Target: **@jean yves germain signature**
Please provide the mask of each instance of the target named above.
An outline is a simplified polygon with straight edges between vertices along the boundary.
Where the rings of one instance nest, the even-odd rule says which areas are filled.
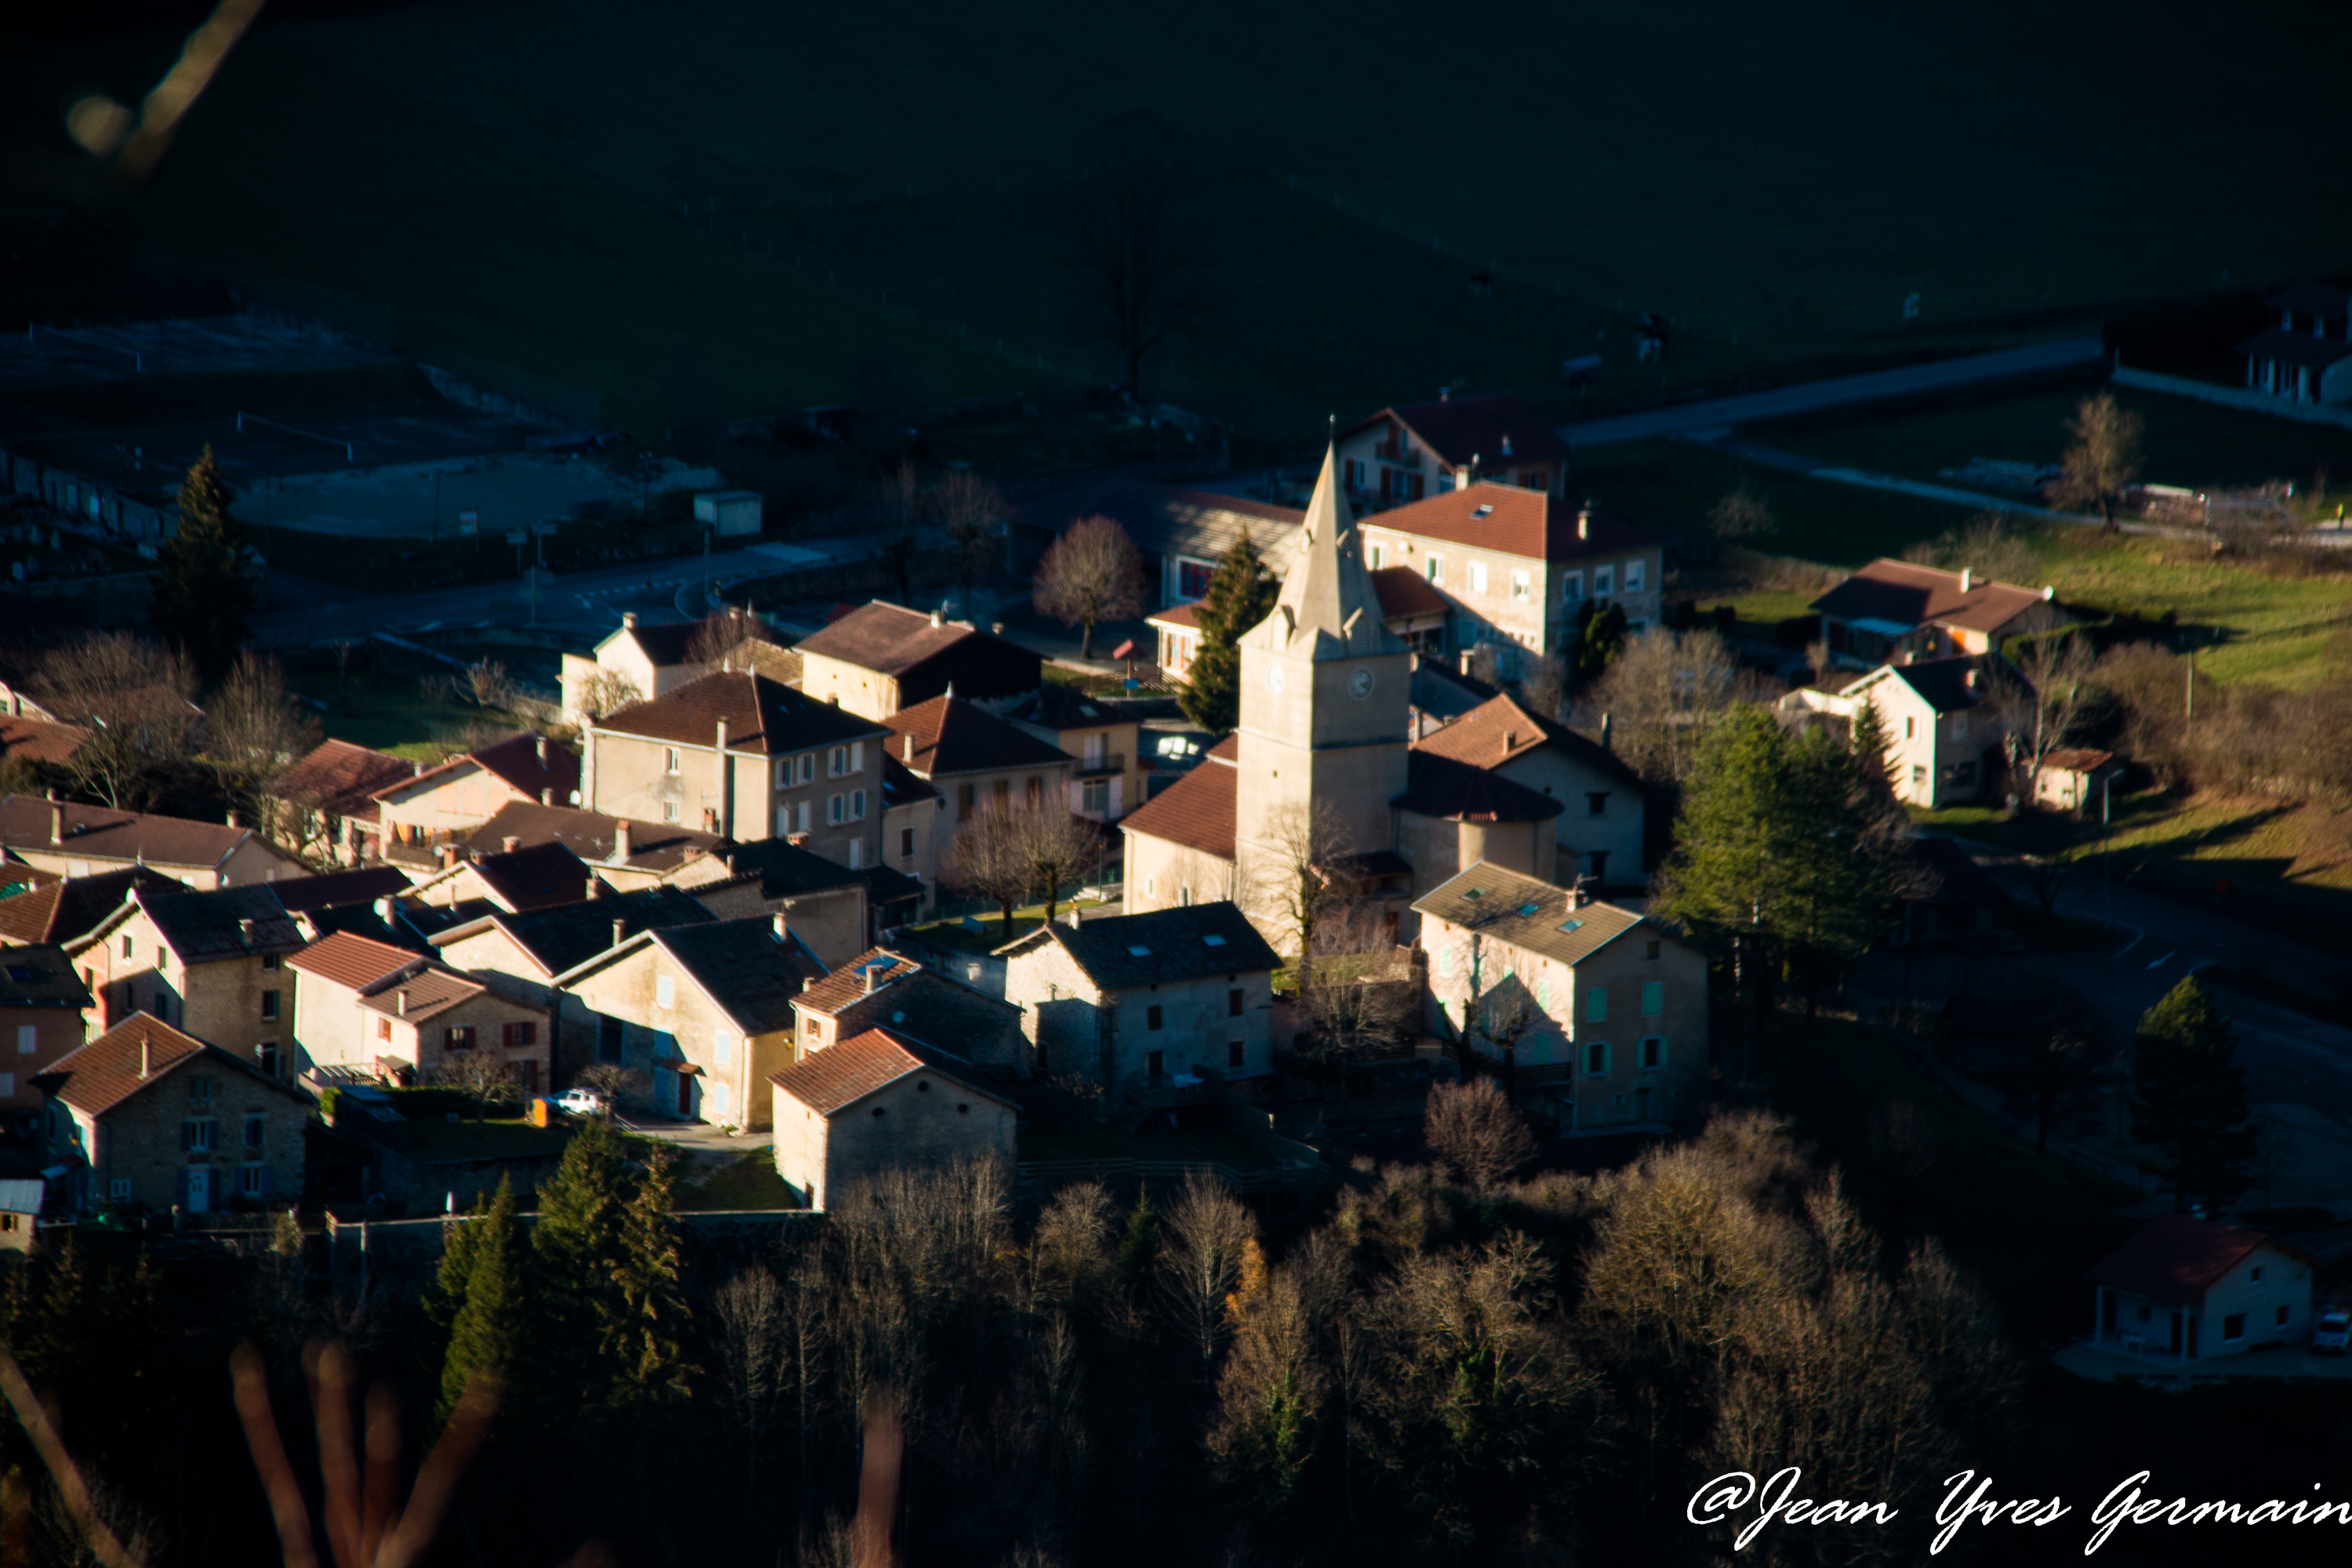
[[[1688,1521],[1702,1526],[1745,1521],[1734,1539],[1734,1550],[1745,1550],[1770,1526],[1894,1525],[1902,1511],[1889,1503],[1802,1497],[1802,1469],[1788,1466],[1762,1479],[1746,1471],[1728,1472],[1710,1479],[1692,1495],[1685,1509]],[[2273,1499],[2252,1502],[2166,1498],[2148,1492],[2153,1472],[2142,1469],[2118,1483],[2087,1512],[2092,1531],[2083,1549],[2085,1556],[2095,1553],[2123,1525],[2240,1524],[2243,1525],[2352,1524],[2352,1501]],[[1930,1554],[1940,1553],[1967,1525],[2048,1527],[2074,1515],[2075,1507],[2062,1498],[2004,1500],[1991,1496],[1992,1478],[1965,1469],[1945,1479],[1945,1496],[1933,1513],[1937,1531],[1929,1543]]]

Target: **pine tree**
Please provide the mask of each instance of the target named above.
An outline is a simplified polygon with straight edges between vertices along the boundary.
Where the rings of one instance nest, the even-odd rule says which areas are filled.
[[[1257,545],[1245,533],[1228,549],[1198,610],[1202,637],[1179,701],[1186,716],[1200,727],[1218,735],[1232,731],[1238,724],[1240,665],[1237,638],[1270,616],[1279,594],[1279,584],[1267,574]]]
[[[421,1305],[427,1330],[428,1352],[438,1362],[445,1361],[457,1316],[462,1311],[484,1227],[470,1217],[465,1221],[452,1219],[445,1222],[443,1250],[434,1283],[427,1287]],[[488,1199],[478,1196],[467,1213],[472,1217],[486,1213]]]
[[[442,1370],[436,1418],[446,1422],[472,1381],[479,1377],[503,1382],[512,1368],[523,1328],[525,1304],[516,1230],[517,1203],[509,1176],[503,1176],[495,1196],[485,1210],[478,1202],[476,1217],[455,1228],[460,1237],[473,1232],[462,1247],[467,1262],[462,1301],[454,1316]]]
[[[165,641],[184,651],[207,683],[221,678],[249,635],[248,616],[255,604],[255,585],[245,574],[251,544],[247,530],[231,514],[232,497],[209,445],[186,476],[178,494],[179,524],[160,552],[150,612],[151,622]]]
[[[1604,608],[1598,600],[1587,599],[1579,609],[1571,657],[1571,674],[1574,686],[1580,689],[1597,680],[1623,645],[1628,635],[1628,620],[1622,605],[1610,604]]]
[[[2139,1024],[2131,1116],[2133,1138],[2156,1152],[2160,1174],[2174,1194],[2176,1213],[2196,1204],[2220,1208],[2236,1201],[2249,1187],[2255,1150],[2233,1028],[2193,975],[2185,978],[2143,1016]]]
[[[680,1258],[676,1223],[671,1214],[673,1158],[667,1150],[656,1145],[627,1207],[622,1231],[623,1255],[616,1276],[616,1299],[602,1336],[613,1370],[612,1402],[625,1405],[681,1397],[688,1393],[691,1366],[684,1339],[689,1311],[679,1286]]]
[[[1132,1282],[1140,1283],[1150,1275],[1157,1257],[1159,1226],[1158,1216],[1150,1203],[1147,1186],[1139,1186],[1136,1204],[1129,1213],[1118,1249],[1120,1269]]]
[[[583,1402],[603,1399],[607,1382],[600,1352],[605,1325],[616,1316],[617,1283],[625,1253],[624,1233],[632,1190],[623,1142],[607,1119],[591,1118],[573,1133],[554,1175],[539,1189],[540,1216],[531,1236],[540,1294],[548,1321],[544,1335],[551,1376],[569,1381],[573,1395]]]
[[[1884,712],[1875,700],[1866,696],[1859,701],[1853,721],[1850,742],[1852,751],[1866,780],[1876,787],[1891,788],[1894,783],[1888,756],[1894,743]]]

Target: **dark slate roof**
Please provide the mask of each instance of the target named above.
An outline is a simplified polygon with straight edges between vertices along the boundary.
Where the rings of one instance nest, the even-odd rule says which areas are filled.
[[[515,837],[524,852],[540,846],[562,846],[580,861],[599,864],[611,861],[619,822],[627,820],[631,840],[630,868],[652,871],[670,870],[700,854],[714,853],[729,842],[723,837],[641,817],[624,818],[576,808],[510,801],[468,837],[467,843],[480,859],[503,852],[504,839]]]
[[[135,889],[163,893],[183,889],[183,883],[140,865],[83,878],[67,879],[0,900],[0,938],[14,942],[73,942],[97,927],[117,910]]]
[[[2318,338],[2303,331],[2289,331],[2273,326],[2234,345],[2233,352],[2263,360],[2273,360],[2323,370],[2352,356],[2352,345],[2340,337]]]
[[[479,855],[471,862],[474,872],[497,897],[516,910],[535,910],[585,900],[593,872],[568,846],[550,841],[517,849]]]
[[[1564,462],[1570,457],[1569,447],[1547,424],[1509,394],[1446,398],[1422,404],[1391,407],[1358,423],[1348,435],[1393,416],[1449,466],[1459,467],[1476,458],[1482,469],[1492,470],[1522,464]],[[1507,455],[1502,450],[1507,439],[1511,449]]]
[[[292,952],[305,945],[305,938],[269,885],[252,885],[211,890],[141,893],[137,901],[182,960],[194,963],[263,952]]]
[[[1990,656],[1969,656],[1930,660],[1890,667],[1895,677],[1907,683],[1939,713],[1969,710],[1992,700],[1994,694],[1987,672],[1990,664]]]
[[[420,939],[427,942],[446,931],[468,925],[502,912],[487,898],[475,898],[446,906],[404,900],[395,921]],[[376,935],[380,933],[363,931],[361,934]]]
[[[658,668],[686,664],[688,646],[701,627],[701,622],[689,620],[667,625],[652,626],[640,623],[632,626],[626,626],[614,636],[632,638],[652,664]]]
[[[731,872],[738,878],[759,877],[763,899],[773,900],[856,885],[866,879],[866,871],[848,868],[781,838],[766,838],[729,847],[722,854]]]
[[[1234,902],[1220,901],[1087,921],[1076,929],[1059,921],[1019,941],[1018,948],[1050,939],[1063,947],[1097,984],[1107,990],[1170,984],[1217,974],[1268,971],[1280,967],[1283,962]]]
[[[698,901],[674,887],[661,885],[569,905],[522,912],[494,912],[488,917],[550,974],[561,974],[613,947],[614,922],[621,922],[623,940],[641,931],[709,922],[715,918]],[[473,928],[457,925],[432,938],[437,948]]]
[[[535,731],[523,731],[490,745],[462,754],[410,778],[396,780],[374,793],[378,801],[422,784],[435,786],[446,777],[473,766],[498,778],[534,801],[545,795],[558,802],[568,801],[580,786],[581,764],[579,754]]]
[[[1110,726],[1136,721],[1077,688],[1059,681],[1048,680],[1003,711],[1003,717],[1013,722],[1057,731]]]
[[[595,723],[598,730],[701,747],[715,745],[717,721],[727,721],[730,751],[775,755],[881,734],[882,726],[756,673],[724,670],[707,675],[652,700],[631,704]]]
[[[2323,285],[2305,280],[2299,280],[2265,300],[2263,304],[2269,310],[2291,310],[2298,314],[2341,320],[2352,310],[2352,290]]]
[[[355,905],[369,905],[380,898],[404,896],[411,885],[408,877],[395,867],[379,866],[340,870],[268,885],[289,913],[299,913]]]
[[[826,974],[824,967],[794,935],[779,936],[773,917],[761,916],[656,930],[652,940],[668,952],[744,1033],[754,1034],[792,1029],[794,1018],[792,1001],[800,992],[803,980],[815,981]]]
[[[869,907],[879,910],[911,900],[919,900],[924,895],[925,888],[919,878],[882,866],[866,868],[860,874],[866,881]]]
[[[2265,1233],[2181,1214],[2169,1214],[2151,1219],[2120,1247],[2086,1270],[2084,1278],[2091,1282],[2168,1302],[2189,1305],[2256,1248],[2268,1243],[2298,1257],[2304,1256]]]
[[[79,1009],[91,1005],[91,995],[62,948],[55,944],[11,946],[0,951],[0,1007],[56,1007]]]
[[[1076,759],[971,701],[944,694],[895,713],[885,721],[893,732],[885,754],[927,780],[945,775],[1036,767],[1073,765]]]
[[[418,909],[430,907],[436,917],[449,912],[439,907],[403,904],[394,921],[387,923],[371,904],[355,904],[304,912],[302,920],[315,938],[323,938],[339,933],[348,933],[406,948],[421,953],[430,952],[429,945],[410,923],[408,917]],[[487,910],[487,900],[468,900],[480,908],[467,913],[465,918],[474,918]],[[446,922],[436,921],[434,930],[444,929]]]
[[[1564,804],[1488,770],[1417,747],[1409,753],[1408,788],[1391,803],[1397,809],[1430,818],[1496,822],[1539,822],[1561,816]]]
[[[885,808],[917,804],[925,800],[942,799],[939,792],[904,765],[886,753],[883,759],[882,773],[882,795]]]

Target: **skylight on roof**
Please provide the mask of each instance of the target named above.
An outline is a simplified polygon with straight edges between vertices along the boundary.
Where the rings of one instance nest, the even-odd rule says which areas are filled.
[[[1528,902],[1521,905],[1517,911],[1518,915],[1523,918],[1529,918],[1535,916],[1538,911],[1540,906],[1534,902]]]
[[[1494,509],[1491,503],[1482,503],[1474,509],[1473,517],[1484,517],[1491,514]]]
[[[1150,951],[1148,946],[1138,944],[1130,944],[1129,950],[1131,955],[1139,957],[1150,956]]]
[[[1558,929],[1561,931],[1567,933],[1572,933],[1580,929],[1585,922],[1580,919],[1571,918],[1561,922]]]
[[[1213,934],[1204,934],[1202,938],[1203,945],[1211,947],[1220,947],[1226,944],[1226,940],[1223,935]]]
[[[1465,900],[1481,900],[1484,896],[1484,889],[1474,887],[1465,890],[1463,896]]]

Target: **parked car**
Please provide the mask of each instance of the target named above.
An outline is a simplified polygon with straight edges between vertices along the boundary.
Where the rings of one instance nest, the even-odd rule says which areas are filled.
[[[565,1114],[576,1117],[605,1116],[610,1114],[612,1108],[609,1097],[593,1089],[575,1087],[556,1097],[553,1102],[556,1109]]]
[[[2345,1354],[2352,1346],[2352,1312],[2341,1308],[2330,1308],[2322,1312],[2315,1327],[2312,1341],[2313,1351],[2322,1353]]]

